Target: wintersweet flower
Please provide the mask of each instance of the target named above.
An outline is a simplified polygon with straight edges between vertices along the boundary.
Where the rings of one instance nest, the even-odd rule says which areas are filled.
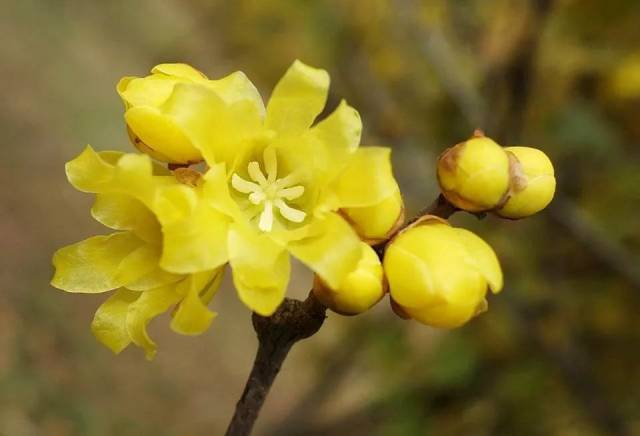
[[[394,193],[373,206],[346,208],[341,211],[342,215],[347,219],[362,239],[372,245],[385,241],[404,223],[404,206],[402,197],[399,188],[395,189]]]
[[[435,327],[452,328],[460,326],[487,309],[486,293],[489,288],[496,294],[503,288],[503,278],[501,268],[494,252],[488,244],[468,230],[451,227],[445,220],[432,216],[425,216],[412,225],[400,232],[388,245],[384,255],[383,266],[388,281],[394,309],[401,316],[414,319],[421,323]]]
[[[355,269],[348,274],[337,289],[331,289],[320,279],[316,278],[313,290],[319,301],[335,312],[344,315],[354,315],[364,312],[369,309],[381,300],[385,293],[385,280],[382,265],[376,252],[366,243],[361,243],[362,255]]]
[[[362,125],[357,111],[343,101],[327,118],[315,121],[326,105],[329,83],[328,72],[295,61],[276,86],[266,108],[251,95],[237,91],[233,100],[225,98],[221,91],[198,81],[174,83],[164,103],[155,107],[157,117],[146,119],[138,129],[152,131],[160,119],[179,130],[188,144],[204,158],[210,168],[202,175],[192,170],[195,183],[166,186],[159,190],[153,209],[162,227],[163,240],[160,267],[178,275],[214,270],[229,262],[239,297],[252,310],[265,316],[273,313],[283,300],[289,279],[291,254],[309,267],[332,288],[338,288],[356,267],[362,256],[362,240],[338,211],[351,208],[364,208],[377,205],[394,194],[398,188],[391,170],[389,149],[382,147],[359,147]]]
[[[180,185],[179,181],[166,169],[152,163],[148,156],[108,152],[96,153],[90,146],[66,166],[67,177],[72,185],[81,191],[97,194],[91,213],[96,220],[116,232],[102,236],[96,236],[58,250],[53,259],[55,274],[51,282],[54,287],[73,293],[97,293],[115,291],[98,309],[92,324],[92,330],[97,339],[117,354],[132,343],[144,348],[147,358],[152,359],[156,352],[156,343],[147,335],[146,327],[151,319],[175,306],[171,326],[174,331],[183,334],[200,334],[208,328],[215,315],[206,306],[217,290],[222,276],[222,268],[206,270],[193,274],[177,274],[169,272],[159,266],[163,249],[160,225],[152,211],[158,190]]]

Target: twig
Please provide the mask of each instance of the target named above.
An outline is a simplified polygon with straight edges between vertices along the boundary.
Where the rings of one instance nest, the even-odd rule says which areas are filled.
[[[311,292],[304,302],[287,298],[271,317],[263,317],[254,313],[252,318],[254,328],[258,336],[259,344],[253,367],[242,395],[236,406],[236,410],[225,435],[232,436],[245,436],[250,434],[266,397],[291,347],[298,341],[311,336],[317,332],[324,322],[326,309]]]

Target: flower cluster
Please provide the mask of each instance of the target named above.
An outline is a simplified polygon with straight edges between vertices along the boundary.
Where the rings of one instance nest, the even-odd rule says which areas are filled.
[[[157,347],[146,331],[147,324],[155,317],[172,309],[171,329],[181,334],[196,335],[207,330],[216,314],[207,307],[219,288],[227,264],[240,300],[262,317],[272,315],[285,298],[292,255],[316,273],[313,293],[320,302],[339,314],[354,315],[368,310],[390,292],[393,309],[403,317],[438,327],[457,327],[486,309],[486,290],[500,291],[503,277],[493,250],[477,236],[436,217],[425,216],[403,229],[404,211],[402,196],[392,172],[388,147],[360,147],[362,124],[358,112],[343,100],[331,114],[319,120],[327,99],[329,84],[328,72],[295,61],[276,86],[266,106],[255,87],[241,71],[213,81],[186,64],[158,64],[147,77],[124,77],[116,87],[125,107],[124,117],[131,142],[142,153],[96,152],[89,146],[66,166],[67,178],[76,189],[96,195],[91,215],[114,233],[90,238],[56,251],[53,260],[55,272],[51,285],[68,292],[95,293],[114,291],[96,312],[91,329],[98,340],[117,353],[132,343],[145,349],[147,358],[154,357]],[[487,138],[474,138],[442,155],[438,172],[445,196],[456,206],[472,211],[491,210],[509,218],[527,215],[549,203],[547,175],[554,173],[534,150],[518,147],[503,149]]]

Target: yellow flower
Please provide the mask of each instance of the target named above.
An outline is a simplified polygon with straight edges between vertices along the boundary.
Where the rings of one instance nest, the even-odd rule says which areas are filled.
[[[361,313],[369,309],[383,298],[385,291],[383,269],[377,254],[369,245],[361,243],[362,255],[355,270],[349,273],[338,288],[334,290],[330,288],[317,277],[315,281],[313,291],[318,300],[333,311],[345,315],[353,315]]]
[[[118,83],[117,90],[125,105],[125,118],[131,140],[138,149],[161,161],[180,164],[198,163],[203,159],[200,151],[191,143],[190,139],[173,117],[166,115],[168,111],[177,117],[181,116],[176,110],[172,111],[172,92],[177,84],[196,84],[211,90],[227,104],[240,106],[263,113],[264,107],[256,89],[243,73],[237,72],[218,80],[209,80],[204,74],[185,64],[162,64],[153,68],[151,75],[143,78],[125,77]]]
[[[283,300],[289,279],[291,254],[307,265],[330,287],[338,288],[361,259],[361,241],[354,230],[337,211],[352,208],[365,208],[378,205],[397,191],[389,159],[389,150],[382,147],[359,148],[362,125],[358,112],[343,101],[329,116],[319,121],[315,120],[323,110],[328,95],[329,77],[326,71],[312,68],[296,60],[276,86],[264,112],[260,110],[261,105],[238,90],[235,100],[226,99],[219,90],[198,81],[173,84],[166,104],[156,107],[161,119],[171,121],[205,159],[209,168],[196,186],[176,185],[160,189],[153,209],[159,220],[164,238],[160,265],[166,270],[180,275],[215,269],[228,262],[231,267],[234,283],[241,300],[254,311],[265,316],[272,314]],[[153,130],[158,120],[149,118],[141,129]]]
[[[98,194],[91,211],[94,219],[117,232],[102,236],[96,236],[58,250],[53,257],[55,273],[51,283],[55,287],[72,293],[100,293],[116,290],[99,308],[92,323],[92,329],[97,339],[117,354],[132,343],[144,348],[147,358],[152,359],[156,352],[156,343],[147,335],[146,326],[151,319],[175,306],[171,326],[174,331],[183,334],[200,334],[208,328],[215,314],[206,307],[218,288],[222,274],[222,267],[193,274],[174,274],[163,269],[159,265],[163,248],[160,226],[152,210],[159,189],[180,184],[166,169],[152,163],[148,156],[107,152],[97,153],[88,146],[85,151],[66,165],[68,179],[78,190]]]
[[[507,196],[510,184],[509,171],[509,158],[503,148],[495,142],[478,131],[472,138],[446,150],[439,158],[437,168],[438,180],[443,194],[449,202],[461,209],[473,212],[481,212],[496,208]]]
[[[529,147],[509,147],[504,150],[512,154],[512,182],[511,191],[507,201],[503,206],[494,212],[503,217],[515,219],[526,217],[534,214],[545,208],[552,201],[555,191],[556,183],[553,165],[545,153],[537,149]]]
[[[389,285],[389,290],[395,306],[395,310],[424,324],[436,327],[451,328],[460,326],[488,307],[485,297],[488,287],[495,293],[499,292],[504,284],[501,269],[495,254],[489,245],[470,231],[452,227],[445,221],[433,216],[426,216],[397,235],[387,246],[383,262],[384,269]]]

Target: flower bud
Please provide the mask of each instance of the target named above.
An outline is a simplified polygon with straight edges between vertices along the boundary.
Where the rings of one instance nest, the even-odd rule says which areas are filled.
[[[514,219],[523,218],[534,214],[545,208],[553,199],[556,183],[553,165],[545,153],[537,149],[529,147],[509,147],[504,149],[512,155],[511,186],[511,192],[505,204],[494,212],[503,217]]]
[[[387,239],[401,226],[404,220],[404,206],[402,197],[398,188],[394,193],[377,204],[367,207],[346,208],[341,210],[343,216],[347,219],[358,234],[365,242],[374,245]]]
[[[383,269],[377,254],[369,245],[362,243],[362,256],[354,271],[348,274],[338,289],[332,290],[320,279],[316,276],[313,290],[316,297],[323,304],[335,312],[344,315],[354,315],[364,312],[376,304],[384,295],[385,289]]]
[[[481,212],[496,208],[504,199],[509,189],[509,159],[503,148],[491,139],[483,135],[481,131],[476,131],[473,137],[466,141],[446,150],[438,159],[437,170],[438,180],[443,194],[449,202],[461,209],[472,212]]]
[[[387,246],[383,263],[395,312],[427,325],[444,328],[452,328],[460,326],[487,308],[486,293],[489,287],[495,294],[501,290],[503,283],[502,271],[492,247],[468,230],[451,227],[445,220],[432,216],[426,216],[397,235]]]
[[[204,74],[185,64],[162,64],[152,68],[152,74],[146,77],[125,77],[118,83],[117,90],[125,105],[125,117],[128,133],[133,145],[141,151],[160,161],[171,163],[184,164],[196,163],[202,161],[202,156],[175,121],[170,117],[163,113],[162,106],[169,98],[175,86],[180,83],[205,83],[209,81]]]

